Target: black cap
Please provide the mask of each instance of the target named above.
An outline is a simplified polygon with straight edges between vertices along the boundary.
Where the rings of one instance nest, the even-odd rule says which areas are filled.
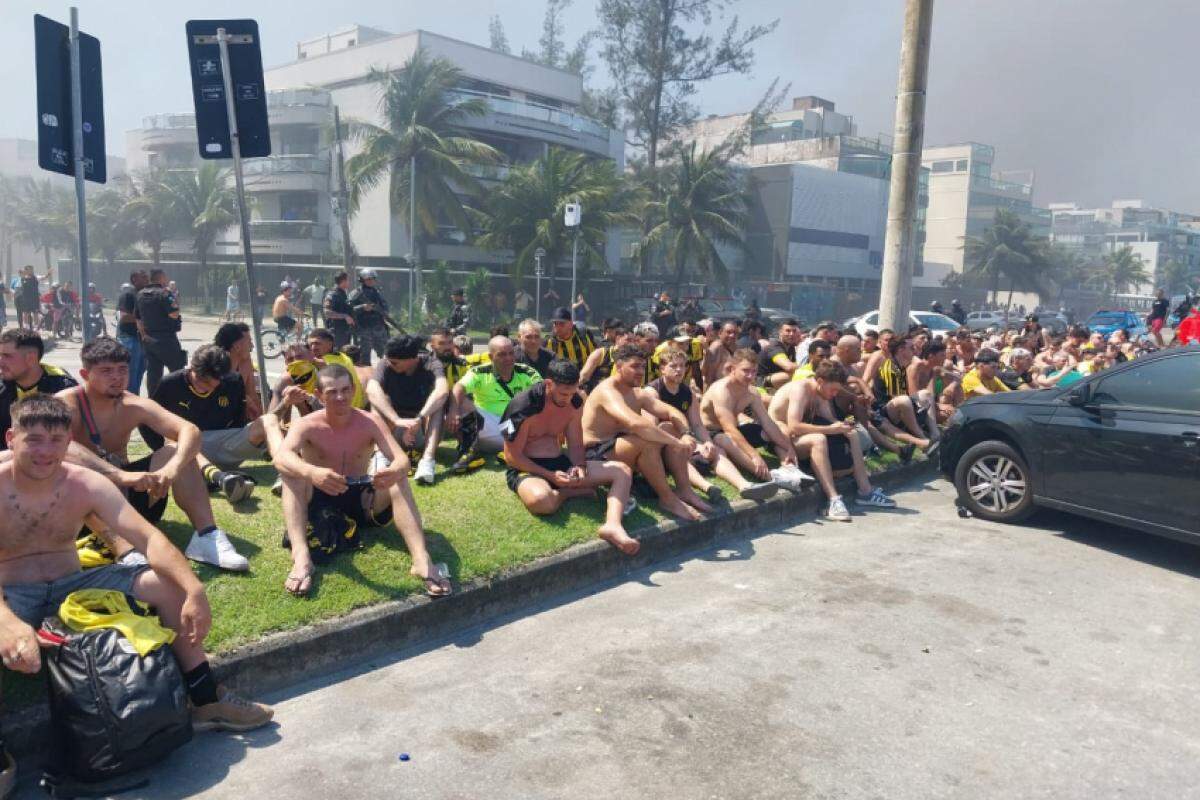
[[[385,357],[391,359],[409,359],[418,357],[423,349],[424,341],[421,337],[406,334],[394,337],[386,342]]]
[[[464,288],[456,288],[451,291],[451,296],[460,296],[464,295]]]
[[[566,307],[558,307],[553,312],[551,316],[551,321],[565,321],[569,322],[572,321],[572,316],[570,310]]]

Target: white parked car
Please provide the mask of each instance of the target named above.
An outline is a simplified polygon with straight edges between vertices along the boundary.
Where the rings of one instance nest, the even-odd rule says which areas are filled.
[[[960,329],[958,323],[946,315],[927,311],[912,311],[910,315],[910,324],[927,327],[936,336],[947,336]],[[875,310],[863,315],[854,323],[854,327],[859,336],[863,336],[870,331],[875,331],[879,329],[879,311]]]

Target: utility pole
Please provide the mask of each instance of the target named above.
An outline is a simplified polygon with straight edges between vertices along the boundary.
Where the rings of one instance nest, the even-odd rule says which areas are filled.
[[[343,149],[343,140],[338,105],[333,106],[337,166],[338,170],[338,208],[342,233],[344,266],[349,278],[349,284],[352,288],[357,285],[348,215],[348,195],[346,183],[344,154]]]
[[[70,7],[69,47],[71,78],[71,95],[73,128],[74,174],[77,215],[78,254],[80,273],[81,317],[79,321],[84,342],[90,342],[93,337],[90,322],[89,269],[86,216],[85,181],[86,160],[84,151],[81,65],[78,20],[78,8]]]
[[[915,225],[923,143],[931,27],[934,0],[906,0],[906,4],[897,94],[892,165],[879,306],[879,327],[904,332],[908,331],[911,306],[911,290],[916,234]]]
[[[416,234],[415,195],[416,167],[416,159],[414,154],[410,160],[410,192],[409,239],[409,292],[408,307],[409,327],[415,329],[421,328],[413,322],[413,304],[415,292],[414,274],[416,265],[416,255],[415,238]]]

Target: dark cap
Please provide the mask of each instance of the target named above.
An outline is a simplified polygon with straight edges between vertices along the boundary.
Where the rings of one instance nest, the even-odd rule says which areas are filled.
[[[409,359],[418,357],[423,349],[424,341],[421,337],[406,334],[394,337],[388,340],[385,349],[385,357],[391,359]]]
[[[558,307],[553,312],[551,316],[551,321],[565,321],[569,322],[573,321],[570,310],[566,307]]]
[[[975,359],[976,363],[987,364],[995,364],[999,363],[999,355],[995,350],[989,349],[983,349],[976,355]]]
[[[460,296],[464,295],[464,288],[454,288],[451,292],[451,296]]]

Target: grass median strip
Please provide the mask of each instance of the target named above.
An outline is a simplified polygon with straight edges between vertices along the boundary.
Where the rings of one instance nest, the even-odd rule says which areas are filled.
[[[412,563],[393,525],[367,530],[363,550],[338,556],[330,563],[319,566],[309,598],[297,600],[282,588],[291,566],[289,551],[280,545],[285,531],[280,500],[269,492],[277,473],[268,462],[256,462],[244,469],[258,484],[251,497],[234,508],[219,495],[212,497],[216,520],[251,564],[248,574],[225,573],[206,565],[193,565],[205,585],[213,613],[213,626],[206,645],[210,653],[219,654],[275,631],[291,629],[345,614],[354,609],[423,592],[422,582],[408,573]],[[505,484],[504,468],[490,457],[487,466],[467,476],[452,476],[445,472],[455,455],[449,444],[440,449],[438,480],[434,487],[413,486],[433,561],[448,564],[454,584],[498,576],[507,570],[562,551],[576,544],[592,540],[603,519],[604,504],[584,499],[569,501],[557,514],[539,518],[529,514]],[[183,512],[171,501],[160,527],[177,547],[183,548],[194,531]],[[3,693],[11,708],[40,693],[40,679],[7,675]],[[627,528],[633,534],[664,519],[653,500],[644,502],[624,520]],[[872,472],[897,462],[894,455],[870,458]],[[737,497],[731,486],[717,480],[727,498]]]

